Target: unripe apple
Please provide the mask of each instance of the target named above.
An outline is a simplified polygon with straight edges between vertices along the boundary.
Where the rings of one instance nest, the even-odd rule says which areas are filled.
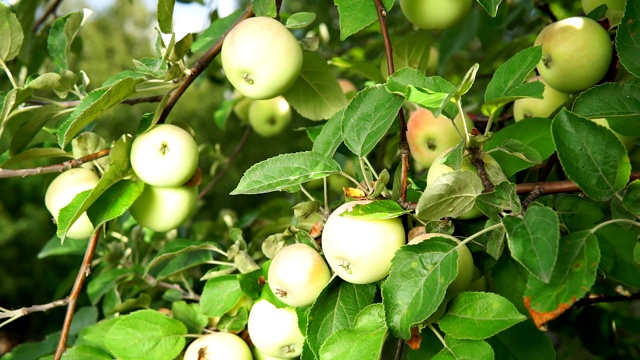
[[[592,118],[590,120],[600,125],[612,130],[614,133],[622,143],[627,151],[631,149],[635,146],[635,142],[637,138],[638,137],[627,136],[621,135],[611,129],[609,125],[608,120],[605,118]]]
[[[226,37],[221,49],[221,60],[224,71],[231,84],[242,94],[253,99],[270,99],[282,94],[295,82],[302,68],[303,58],[302,50],[297,40],[286,27],[276,20],[268,17],[255,17],[244,20],[230,31]]]
[[[99,178],[93,171],[83,168],[75,168],[66,171],[57,176],[48,187],[45,196],[45,206],[54,218],[57,224],[59,215],[59,211],[70,203],[76,195],[87,190],[93,189],[99,182]],[[85,212],[79,217],[69,229],[66,236],[73,239],[86,239],[93,233],[94,227],[90,220]]]
[[[456,127],[460,130],[460,134],[464,135],[464,126],[462,123],[462,116],[458,115],[455,120],[455,124],[448,118],[441,114],[436,118],[430,110],[420,108],[413,112],[409,119],[407,126],[407,139],[413,159],[420,165],[426,168],[430,167],[433,162],[444,150],[449,149],[459,144],[462,140],[456,129]],[[469,131],[473,127],[473,123],[465,116]]]
[[[273,293],[284,303],[290,306],[297,307],[302,307],[311,305],[331,278],[331,274],[327,265],[321,255],[314,249],[307,245],[299,243],[288,246],[278,252],[271,262],[268,273],[268,284]]]
[[[253,360],[251,351],[247,343],[238,336],[234,334],[226,332],[214,332],[200,337],[190,344],[184,354],[184,360],[216,360],[220,359],[239,360]]]
[[[537,36],[534,45],[542,45],[542,58],[537,67],[538,72],[547,84],[556,90],[565,93],[575,93],[591,87],[599,82],[607,72],[612,58],[612,43],[606,30],[595,21],[586,17],[571,17],[551,24],[544,28]]]
[[[157,187],[146,185],[142,193],[130,207],[130,212],[133,218],[141,225],[157,232],[165,232],[176,228],[185,222],[194,212],[196,208],[198,200],[198,192],[196,187],[190,187],[186,186],[169,188]]]
[[[198,147],[192,136],[185,130],[177,126],[169,124],[162,124],[156,126],[147,132],[136,137],[132,145],[130,157],[131,166],[138,177],[147,184],[160,187],[174,187],[181,186],[193,176],[198,165],[199,155]]]
[[[266,354],[258,349],[259,348],[254,347],[253,352],[254,360],[281,360],[286,359],[288,358],[277,357],[271,356]]]
[[[524,118],[535,117],[548,117],[561,106],[567,102],[570,98],[570,95],[565,93],[560,92],[547,85],[539,75],[529,81],[529,82],[538,81],[542,82],[545,86],[543,94],[543,99],[531,98],[524,98],[518,99],[514,102],[513,111],[514,120],[517,122]]]
[[[457,248],[458,256],[457,262],[458,268],[458,272],[456,277],[448,287],[446,293],[446,297],[450,298],[467,289],[471,283],[474,273],[474,263],[471,253],[466,245],[463,245]],[[412,239],[408,244],[411,245],[419,243],[426,240],[438,237],[443,237],[454,241],[459,244],[461,241],[451,235],[434,233],[426,233],[418,236]]]
[[[265,299],[259,299],[253,306],[250,311],[248,319],[247,327],[249,335],[254,346],[264,353],[270,356],[282,358],[294,358],[301,354],[304,341],[304,337],[300,331],[298,324],[298,319],[295,309],[291,307],[283,308],[278,308]]]
[[[356,284],[365,284],[377,281],[388,275],[391,265],[391,261],[397,249],[405,244],[405,232],[400,218],[384,219],[364,219],[353,217],[339,216],[343,213],[352,211],[354,206],[358,204],[366,204],[372,202],[368,200],[348,202],[340,206],[331,214],[325,224],[322,237],[322,246],[325,257],[332,270],[345,281]]]
[[[248,119],[250,124],[256,133],[264,137],[271,137],[279,134],[289,125],[292,116],[290,106],[283,96],[279,96],[274,98],[266,100],[256,100],[249,106]]]
[[[429,59],[427,65],[427,74],[429,75],[433,75],[437,74],[438,70],[439,62],[439,51],[437,47],[431,45],[430,50]]]
[[[403,13],[408,20],[419,28],[430,30],[435,29],[445,29],[454,25],[462,19],[469,11],[472,4],[472,0],[400,0],[400,6]]]

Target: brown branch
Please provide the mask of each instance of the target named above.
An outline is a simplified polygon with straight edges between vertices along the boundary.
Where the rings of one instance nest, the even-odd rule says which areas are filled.
[[[62,2],[62,0],[56,0],[51,3],[51,4],[45,11],[41,17],[35,22],[32,28],[32,31],[35,32],[39,29],[50,15],[54,14]]]
[[[540,196],[544,193],[538,185],[529,195],[528,195],[526,199],[522,201],[522,206],[523,210],[526,210],[528,206]]]
[[[616,295],[608,296],[602,295],[583,298],[574,303],[574,306],[578,307],[582,307],[592,305],[598,303],[605,303],[620,302],[627,301],[640,300],[640,293],[636,293],[631,295],[625,296],[627,295]]]
[[[14,310],[0,311],[0,319],[7,318],[20,317],[28,315],[32,313],[39,312],[44,312],[57,307],[68,305],[69,299],[67,298],[62,299],[56,300],[46,304],[39,305],[35,305]]]
[[[75,159],[69,160],[59,164],[49,165],[35,168],[23,169],[4,169],[0,168],[0,178],[19,177],[25,177],[44,174],[60,172],[78,167],[83,164],[103,157],[109,155],[111,149],[105,149],[92,154],[91,154]]]
[[[66,348],[66,344],[73,316],[75,311],[76,303],[82,289],[84,281],[89,275],[91,271],[91,265],[97,245],[103,226],[101,226],[94,230],[94,231],[87,246],[83,260],[72,289],[68,299],[68,306],[59,342],[54,356],[54,360],[60,360],[61,357]]]
[[[187,74],[182,82],[174,92],[172,93],[164,107],[158,121],[160,124],[165,122],[170,112],[187,89],[191,84],[210,64],[220,52],[225,38],[231,29],[244,20],[253,16],[254,16],[252,5],[250,2],[246,9],[239,18],[214,44],[209,50],[198,59],[192,68],[187,71]]]
[[[484,188],[486,192],[490,192],[494,190],[494,186],[487,174],[485,169],[484,162],[482,158],[483,153],[481,149],[477,147],[469,147],[470,157],[470,162],[473,164],[477,171],[477,173],[481,180]]]
[[[159,102],[163,99],[163,95],[156,95],[152,96],[133,98],[123,100],[120,104],[134,105],[142,103],[154,103]],[[71,101],[59,102],[57,103],[63,108],[72,108],[78,106],[81,100],[69,100]],[[37,105],[49,105],[52,103],[42,100],[33,99],[27,101],[26,104]]]
[[[540,191],[544,194],[550,194],[572,192],[578,192],[582,190],[573,182],[569,180],[565,180],[563,181],[545,182],[529,183],[517,184],[517,194],[523,195],[524,194],[528,194],[534,191]],[[629,181],[640,180],[640,172],[632,172]],[[540,190],[536,190],[537,187]]]
[[[555,22],[559,20],[557,18],[550,8],[549,4],[545,1],[536,1],[534,6],[540,10],[542,12],[548,16],[551,21],[551,22]]]
[[[252,130],[251,126],[247,126],[240,140],[228,158],[225,164],[221,170],[216,175],[205,187],[199,194],[199,198],[202,199],[217,183],[226,173],[230,167],[232,163],[239,154],[244,147]]]

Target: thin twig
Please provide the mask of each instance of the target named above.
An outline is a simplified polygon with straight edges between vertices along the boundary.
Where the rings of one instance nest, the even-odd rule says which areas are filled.
[[[526,199],[521,202],[523,210],[526,210],[530,204],[534,201],[540,196],[544,194],[544,191],[538,186],[528,195]]]
[[[599,303],[605,303],[620,302],[627,301],[640,300],[640,293],[636,293],[631,295],[625,296],[627,295],[616,295],[606,296],[602,295],[583,298],[574,303],[574,306],[578,307],[582,307]]]
[[[487,173],[485,169],[485,164],[482,158],[482,154],[483,154],[481,149],[477,147],[469,147],[470,157],[470,162],[474,165],[481,180],[484,188],[486,192],[490,192],[494,190],[494,186],[489,178]]]
[[[34,24],[31,31],[35,32],[38,30],[50,15],[54,14],[62,2],[62,0],[56,0],[51,3],[51,4],[45,11],[42,15]]]
[[[528,194],[534,191],[541,191],[545,194],[553,194],[560,193],[577,192],[581,191],[577,184],[569,180],[565,180],[563,181],[543,182],[529,183],[517,184],[517,194],[523,195],[524,194]],[[640,179],[640,172],[632,172],[628,181],[632,181]],[[540,190],[536,190],[537,187]]]
[[[91,271],[91,265],[100,235],[102,232],[102,225],[96,229],[94,231],[87,246],[83,260],[72,289],[68,299],[68,306],[59,342],[54,356],[54,360],[59,360],[66,348],[66,344],[75,310],[77,300],[81,292],[84,281],[89,275]]]
[[[56,300],[46,304],[35,305],[14,310],[4,310],[0,311],[0,319],[7,318],[17,318],[28,315],[32,313],[39,312],[44,312],[57,307],[64,306],[68,304],[68,298]],[[5,323],[1,324],[4,325]]]
[[[405,342],[402,338],[398,339],[395,357],[395,360],[401,360],[402,358],[403,351]]]
[[[111,149],[109,148],[76,159],[69,160],[59,164],[49,165],[35,168],[23,169],[4,169],[0,168],[0,178],[19,177],[25,177],[44,174],[60,172],[78,167],[83,164],[109,155]]]

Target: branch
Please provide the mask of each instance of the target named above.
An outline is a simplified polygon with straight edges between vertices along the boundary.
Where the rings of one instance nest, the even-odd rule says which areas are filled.
[[[39,29],[50,15],[54,14],[62,2],[62,0],[56,0],[51,3],[51,4],[45,11],[41,17],[35,22],[32,28],[32,31],[35,32]]]
[[[0,168],[0,178],[19,177],[25,177],[50,173],[62,172],[69,169],[78,167],[83,164],[103,157],[109,155],[111,149],[104,149],[93,154],[87,155],[80,158],[66,161],[62,163],[34,168],[24,169],[4,169]]]
[[[483,153],[480,148],[473,146],[469,148],[470,156],[470,161],[476,169],[477,173],[481,180],[484,188],[486,192],[490,192],[494,190],[494,186],[487,174],[485,169],[484,162],[482,158]]]
[[[64,298],[45,304],[39,305],[35,305],[14,310],[5,310],[0,308],[0,319],[7,318],[11,318],[10,320],[3,322],[0,326],[1,327],[9,322],[26,315],[37,312],[44,312],[57,307],[64,306],[68,304],[68,298]]]
[[[157,123],[164,123],[173,108],[189,86],[210,64],[220,52],[225,38],[229,31],[241,22],[246,19],[254,16],[252,5],[250,2],[246,9],[239,18],[214,44],[209,50],[198,59],[192,68],[187,71],[187,74],[183,81],[176,90],[172,93],[164,107]]]
[[[588,298],[583,298],[577,301],[573,306],[582,307],[592,305],[598,303],[607,303],[627,301],[640,300],[640,293],[636,293],[631,295],[617,295],[607,296],[603,295],[587,297]]]
[[[569,180],[563,181],[545,182],[529,183],[517,184],[517,194],[523,195],[524,194],[528,194],[534,191],[539,191],[543,192],[539,195],[546,194],[564,193],[571,192],[578,192],[582,190],[573,182]],[[632,172],[629,181],[632,181],[640,179],[640,172]],[[536,190],[537,187],[540,190]]]
[[[91,271],[91,265],[97,245],[103,226],[101,226],[94,230],[94,231],[87,246],[83,260],[75,281],[74,285],[68,298],[68,306],[59,342],[56,349],[54,360],[60,360],[66,348],[66,343],[75,309],[77,300],[80,294],[84,281]]]

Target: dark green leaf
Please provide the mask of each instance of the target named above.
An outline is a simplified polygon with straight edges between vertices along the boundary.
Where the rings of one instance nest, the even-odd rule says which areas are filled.
[[[156,276],[157,280],[161,280],[196,266],[208,263],[212,261],[212,253],[209,251],[190,251],[178,255],[167,262]]]
[[[340,39],[344,40],[348,37],[358,32],[371,24],[378,19],[376,7],[374,1],[335,0],[334,2],[336,5],[339,13],[340,27]],[[389,11],[394,3],[394,0],[382,0],[383,4],[386,10]]]
[[[626,209],[633,214],[640,217],[640,180],[636,180],[630,183],[624,193],[623,199],[623,203]]]
[[[433,360],[460,360],[464,359],[483,360],[494,360],[494,352],[490,345],[486,342],[481,340],[461,340],[447,335],[445,338],[446,347],[433,357]]]
[[[522,211],[520,200],[517,194],[517,189],[516,185],[507,181],[504,181],[494,186],[493,191],[480,194],[477,198],[475,204],[483,213],[494,220],[499,221],[499,214],[505,211],[510,211],[515,214],[520,214]]]
[[[429,31],[425,30],[419,30],[411,34],[396,41],[392,39],[393,47],[393,62],[396,71],[407,67],[412,68],[423,74],[427,74],[427,66],[429,59],[431,48],[431,36]],[[388,76],[387,58],[385,54],[381,61],[381,69],[384,76]]]
[[[134,270],[125,268],[110,268],[100,272],[97,276],[93,275],[87,286],[87,294],[92,305],[97,304],[100,299],[115,286],[118,281],[122,279],[128,279],[133,278],[135,273]]]
[[[145,184],[141,181],[121,180],[105,191],[88,209],[87,213],[92,223],[97,226],[120,216],[125,213],[142,192],[144,188]]]
[[[86,247],[88,243],[88,239],[81,240],[71,239],[62,243],[58,237],[54,237],[50,239],[40,251],[37,256],[38,259],[42,259],[46,257],[58,255],[81,255],[85,253]]]
[[[321,154],[327,157],[332,157],[339,146],[342,142],[342,135],[341,131],[343,112],[339,111],[328,120],[322,127],[322,129],[314,141],[312,150]]]
[[[572,111],[579,115],[589,118],[606,118],[611,129],[622,135],[631,136],[640,136],[640,87],[633,84],[606,83],[593,87],[578,95],[573,104]]]
[[[626,229],[616,224],[612,224],[599,229],[596,234],[601,252],[600,270],[609,278],[618,281],[631,287],[640,288],[640,277],[636,275],[640,272],[640,265],[635,260],[634,256],[635,248],[638,242],[639,231],[637,227]]]
[[[529,276],[529,272],[517,262],[508,256],[501,256],[495,266],[492,268],[491,273],[496,293],[510,300],[517,308],[521,314],[528,315],[530,314],[524,304],[524,293]]]
[[[617,30],[615,43],[621,63],[628,71],[637,77],[640,77],[640,44],[637,40],[637,35],[640,30],[640,4],[636,1],[627,1],[623,18]]]
[[[113,357],[109,353],[99,349],[86,345],[81,345],[77,346],[74,346],[65,350],[61,359],[64,360],[111,360]]]
[[[533,164],[541,164],[543,159],[537,150],[521,141],[513,139],[507,139],[493,150],[501,151],[507,154],[518,158],[526,162]]]
[[[402,208],[397,202],[390,200],[381,200],[379,201],[374,201],[368,204],[359,204],[354,206],[352,211],[342,213],[341,216],[352,217],[356,217],[362,219],[387,219],[396,218],[404,214],[409,213],[409,211]]]
[[[602,221],[605,215],[599,204],[589,199],[575,195],[568,195],[559,198],[555,204],[555,208],[561,222],[562,222],[569,232],[588,229],[599,222]]]
[[[515,325],[497,334],[493,337],[487,340],[494,350],[497,359],[537,360],[552,360],[556,359],[556,353],[551,341],[545,332],[539,330],[532,321],[527,321]]]

